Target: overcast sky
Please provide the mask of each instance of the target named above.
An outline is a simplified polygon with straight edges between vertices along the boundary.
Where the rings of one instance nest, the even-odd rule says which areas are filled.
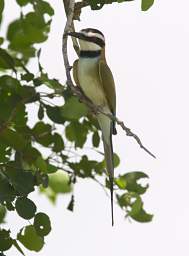
[[[117,115],[135,132],[139,135],[145,145],[157,156],[157,160],[153,159],[140,149],[132,138],[127,138],[122,130],[118,128],[118,135],[114,137],[114,149],[121,157],[121,166],[115,170],[118,174],[128,171],[144,171],[150,175],[150,187],[144,198],[145,209],[154,215],[153,221],[148,224],[130,223],[124,219],[124,213],[115,205],[115,225],[113,229],[110,224],[110,201],[103,192],[102,188],[90,181],[84,180],[75,187],[76,202],[74,214],[64,209],[69,199],[60,197],[57,206],[53,207],[45,198],[39,198],[37,205],[39,210],[46,211],[51,217],[53,229],[47,238],[45,247],[39,254],[40,256],[65,255],[73,256],[78,255],[108,255],[157,256],[162,255],[181,256],[188,256],[189,228],[189,151],[189,124],[188,120],[189,88],[189,0],[155,0],[154,6],[147,12],[140,12],[140,1],[110,5],[97,12],[92,12],[88,7],[83,11],[80,22],[76,23],[76,30],[87,27],[99,28],[105,34],[107,47],[106,53],[107,59],[115,78],[117,95]],[[64,81],[65,78],[61,52],[61,39],[65,21],[64,12],[61,0],[54,0],[55,15],[49,40],[43,47],[42,60],[44,66],[51,75]],[[12,7],[13,1],[8,0],[7,9],[10,14],[6,19],[10,21],[17,11]],[[10,215],[9,222],[16,228],[14,215]],[[69,58],[73,61],[76,56],[71,49]],[[19,255],[16,251],[5,253],[9,256]],[[27,256],[33,256],[38,254],[27,252]],[[25,223],[18,220],[18,225]],[[38,198],[36,193],[33,198]]]

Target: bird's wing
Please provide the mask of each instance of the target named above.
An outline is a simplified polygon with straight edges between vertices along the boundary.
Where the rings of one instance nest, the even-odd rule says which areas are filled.
[[[98,120],[101,127],[103,140],[104,149],[106,165],[109,176],[110,185],[111,201],[112,224],[112,226],[114,222],[113,211],[113,194],[114,172],[113,154],[112,139],[112,133],[116,134],[115,124],[116,123],[111,121],[108,117],[100,114]],[[101,60],[99,62],[99,75],[106,99],[108,104],[108,108],[114,116],[116,113],[116,97],[115,86],[113,76],[110,69],[106,63],[105,61]]]
[[[106,63],[106,62],[102,60],[100,61],[99,62],[99,74],[103,88],[105,93],[109,108],[114,116],[115,114],[116,116],[116,95],[114,79],[112,73],[110,69]],[[115,123],[113,125],[113,134],[116,134]]]
[[[114,114],[116,113],[116,97],[115,86],[113,76],[111,71],[107,64],[103,61],[99,61],[99,73],[101,81],[106,97],[109,107],[113,115]]]
[[[76,84],[76,85],[80,87],[79,83],[78,74],[78,59],[74,61],[73,66],[73,74],[74,80]]]

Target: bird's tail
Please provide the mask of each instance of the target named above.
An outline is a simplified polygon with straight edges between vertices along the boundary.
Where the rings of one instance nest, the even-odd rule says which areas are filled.
[[[113,187],[114,177],[114,173],[113,156],[112,139],[113,138],[110,138],[110,142],[108,145],[104,139],[103,138],[104,149],[106,164],[107,169],[109,176],[110,185],[111,201],[111,208],[112,222],[112,226],[114,225],[114,221],[113,206]]]
[[[111,209],[112,223],[112,227],[114,224],[113,203],[113,191],[114,173],[113,152],[112,137],[112,133],[113,125],[111,120],[107,117],[103,115],[98,118],[99,124],[101,128],[102,132],[102,137],[103,141],[104,151],[105,158],[107,171],[109,176],[110,186],[111,204]]]

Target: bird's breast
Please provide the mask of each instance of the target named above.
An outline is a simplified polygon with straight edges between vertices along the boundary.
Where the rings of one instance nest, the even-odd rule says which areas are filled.
[[[78,79],[81,87],[86,96],[95,104],[98,105],[105,105],[106,103],[106,98],[104,94],[103,86],[102,86],[99,74],[98,67],[98,58],[92,58],[94,59],[88,58],[81,58],[83,59],[79,59],[78,66]]]

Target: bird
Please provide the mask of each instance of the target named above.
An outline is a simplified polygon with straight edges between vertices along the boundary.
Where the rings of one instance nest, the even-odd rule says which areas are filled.
[[[88,99],[94,104],[99,107],[105,112],[114,116],[116,115],[116,93],[114,79],[111,71],[106,61],[105,52],[105,38],[102,32],[97,29],[93,28],[86,28],[76,32],[68,32],[67,34],[78,39],[80,48],[79,57],[73,64],[73,76],[76,84],[81,90]],[[114,173],[113,150],[112,139],[112,135],[117,133],[115,125],[115,121],[112,120],[107,116],[101,113],[96,115],[102,134],[102,139],[103,143],[105,160],[106,164],[106,168],[109,178],[110,187],[111,207],[111,215],[112,227],[114,224],[113,197]]]

